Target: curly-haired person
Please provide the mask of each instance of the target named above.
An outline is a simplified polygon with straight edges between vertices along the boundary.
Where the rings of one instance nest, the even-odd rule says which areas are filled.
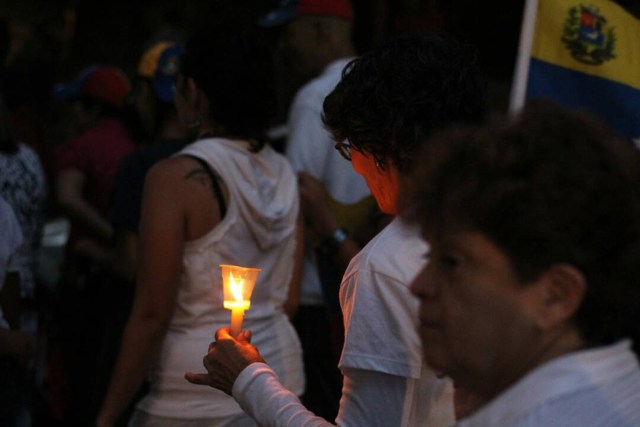
[[[410,170],[409,164],[419,148],[433,132],[460,122],[476,121],[482,119],[484,102],[482,82],[478,75],[471,49],[452,39],[432,34],[412,34],[394,38],[354,60],[346,68],[340,82],[324,101],[324,120],[337,142],[336,147],[365,179],[381,210],[391,216],[400,213],[398,197],[401,182]],[[423,361],[420,340],[415,327],[418,305],[409,288],[411,281],[424,266],[427,247],[416,229],[396,218],[368,243],[352,260],[344,275],[340,289],[340,304],[344,316],[345,340],[339,365],[345,379],[336,425],[396,426],[448,426],[454,422],[452,384],[447,378],[440,378]],[[193,381],[220,387],[235,397],[244,409],[263,425],[322,425],[326,423],[297,404],[294,396],[284,392],[266,366],[252,353],[244,359],[246,368],[236,382],[237,372],[224,386],[216,382],[230,365],[226,365],[225,346],[237,345],[249,352],[248,342],[229,339],[224,330],[219,332],[217,343],[207,357],[210,376],[187,375]],[[231,351],[236,361],[242,357]]]
[[[429,263],[411,287],[420,300],[419,329],[426,361],[476,397],[481,407],[457,424],[461,427],[499,426],[508,427],[558,426],[577,427],[628,427],[640,425],[640,371],[629,338],[640,344],[640,154],[629,142],[618,138],[591,117],[547,104],[529,106],[513,120],[500,119],[480,129],[456,130],[430,141],[415,182],[413,218],[430,246]]]

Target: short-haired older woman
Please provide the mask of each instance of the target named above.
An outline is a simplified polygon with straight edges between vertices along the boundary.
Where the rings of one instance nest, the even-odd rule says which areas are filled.
[[[411,287],[420,300],[419,328],[426,362],[454,379],[455,383],[479,400],[481,407],[459,423],[459,427],[504,426],[630,427],[640,425],[640,373],[637,356],[631,350],[632,339],[637,347],[640,342],[640,154],[629,141],[621,140],[591,117],[547,104],[532,105],[513,120],[501,119],[482,128],[453,131],[431,141],[423,155],[412,200],[417,202],[413,214],[430,246],[429,263]]]

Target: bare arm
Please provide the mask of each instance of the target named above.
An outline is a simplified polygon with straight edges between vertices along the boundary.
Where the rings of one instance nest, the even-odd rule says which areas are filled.
[[[310,227],[323,239],[332,236],[341,225],[338,221],[331,209],[326,199],[326,194],[321,183],[306,172],[299,172],[299,183],[301,202],[305,218]],[[352,258],[358,253],[361,248],[354,239],[348,236],[338,247],[332,255],[335,263],[341,272],[344,272]]]
[[[115,256],[110,266],[110,270],[114,272],[119,277],[129,282],[133,282],[136,277],[138,258],[138,235],[128,230],[115,228]]]
[[[291,282],[290,281],[289,288],[288,297],[284,307],[285,312],[290,318],[294,316],[297,311],[299,303],[301,285],[304,254],[304,229],[303,214],[301,209],[298,219],[296,231],[296,246],[294,258],[294,264]]]
[[[183,179],[179,170],[162,162],[152,169],[146,178],[141,215],[140,266],[137,283],[136,296],[131,314],[122,339],[120,351],[107,393],[98,417],[97,426],[112,426],[135,395],[154,363],[164,338],[174,310],[182,266],[181,261],[185,236],[185,228],[184,213],[181,199]]]
[[[76,169],[67,169],[60,172],[57,177],[56,190],[58,202],[63,210],[75,221],[76,221],[100,239],[106,242],[112,238],[113,234],[113,228],[106,218],[105,218],[92,206],[83,198],[83,190],[85,183],[85,175],[80,171]]]

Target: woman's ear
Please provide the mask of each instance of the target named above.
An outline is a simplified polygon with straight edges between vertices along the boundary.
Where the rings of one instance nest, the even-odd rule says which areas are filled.
[[[538,306],[538,324],[544,329],[548,329],[560,324],[565,323],[571,319],[578,310],[584,298],[587,286],[586,280],[583,273],[575,267],[569,264],[562,263],[551,266],[543,275],[540,279],[540,300]]]

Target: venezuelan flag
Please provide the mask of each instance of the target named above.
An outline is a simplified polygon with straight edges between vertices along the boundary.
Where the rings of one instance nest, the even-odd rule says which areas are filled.
[[[640,140],[640,21],[611,0],[528,0],[523,25],[519,63],[517,64],[511,103],[511,110],[519,108],[525,99],[542,98],[552,99],[562,104],[590,110],[624,135],[636,140]]]

